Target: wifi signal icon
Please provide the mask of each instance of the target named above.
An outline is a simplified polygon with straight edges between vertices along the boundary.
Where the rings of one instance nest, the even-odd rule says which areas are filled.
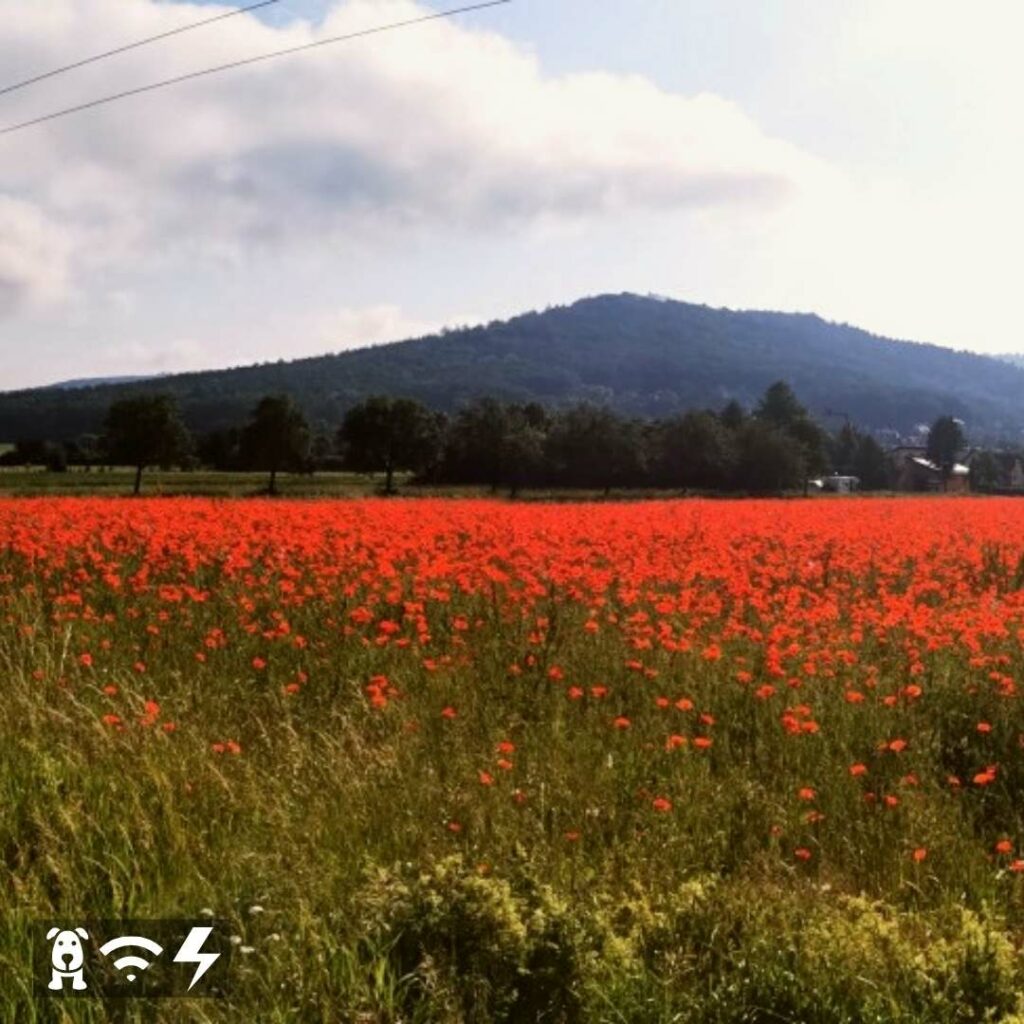
[[[111,940],[99,947],[101,953],[108,957],[119,950],[131,947],[139,947],[151,954],[154,960],[162,954],[163,948],[152,940],[139,936],[123,936]],[[114,967],[118,970],[144,971],[148,968],[152,962],[134,954],[127,954],[114,961]],[[128,981],[136,981],[137,973],[126,973]]]

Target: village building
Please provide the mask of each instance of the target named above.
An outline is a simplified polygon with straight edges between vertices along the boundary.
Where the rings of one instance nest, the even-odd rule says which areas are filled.
[[[963,461],[957,461],[948,472],[928,458],[925,445],[903,445],[891,451],[890,456],[893,462],[894,486],[895,490],[921,493],[928,492],[967,493],[971,490],[970,466]]]

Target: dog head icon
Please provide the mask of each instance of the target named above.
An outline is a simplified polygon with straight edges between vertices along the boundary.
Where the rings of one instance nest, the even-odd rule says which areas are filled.
[[[53,927],[47,932],[47,940],[54,940],[51,955],[51,963],[55,970],[64,973],[76,972],[82,968],[84,963],[84,952],[81,940],[89,938],[85,928],[78,927],[73,930],[63,930]]]

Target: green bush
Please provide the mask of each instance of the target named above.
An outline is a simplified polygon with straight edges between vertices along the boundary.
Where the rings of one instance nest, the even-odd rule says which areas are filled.
[[[429,1002],[433,1018],[477,1024],[499,1021],[580,1021],[581,933],[577,928],[567,905],[548,888],[526,884],[518,894],[506,879],[489,877],[467,867],[457,855],[441,861],[419,874],[400,868],[376,873],[359,899],[367,930],[378,939],[389,942],[394,971],[415,981],[406,989],[411,1003]]]

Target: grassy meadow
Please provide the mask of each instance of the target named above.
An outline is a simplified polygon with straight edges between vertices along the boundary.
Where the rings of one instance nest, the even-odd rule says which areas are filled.
[[[38,467],[0,467],[0,494],[23,497],[48,495],[57,496],[93,495],[114,497],[131,495],[136,471],[126,467],[74,467],[65,472],[51,472]],[[150,496],[251,497],[267,493],[268,479],[265,473],[149,469],[144,475],[142,493]],[[326,497],[349,498],[373,494],[383,484],[369,476],[338,472],[314,474],[280,474],[276,485],[282,495],[293,497]]]
[[[19,468],[0,468],[0,496],[19,497],[48,496],[59,497],[78,496],[123,497],[132,495],[135,471],[124,467],[82,469],[78,466],[65,472],[54,472],[35,467]],[[251,498],[265,496],[269,487],[266,473],[201,470],[166,470],[150,469],[143,478],[142,496],[161,497],[185,496],[190,497]],[[278,475],[276,485],[279,496],[289,498],[328,498],[347,499],[378,496],[384,491],[384,475],[321,471],[314,474],[284,473]],[[633,500],[674,496],[679,493],[654,490],[618,489],[609,492],[571,488],[526,489],[518,494],[519,500],[575,502],[593,500]],[[395,475],[394,486],[406,497],[491,497],[491,489],[485,486],[463,485],[434,486],[413,484],[408,473]]]
[[[1024,725],[1019,692],[1024,636],[1024,504],[994,499],[509,504],[489,501],[124,500],[47,496],[0,499],[0,853],[0,1022],[347,1022],[847,1023],[1024,1021]],[[207,913],[228,921],[236,942],[227,999],[109,1003],[37,998],[30,958],[39,919],[195,917]]]

